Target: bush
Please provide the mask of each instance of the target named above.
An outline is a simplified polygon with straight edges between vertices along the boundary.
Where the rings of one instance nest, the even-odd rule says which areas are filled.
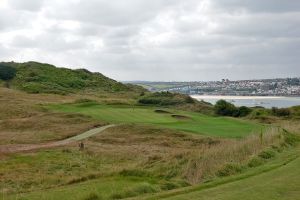
[[[256,157],[252,159],[248,162],[248,166],[252,168],[252,167],[256,167],[262,165],[263,164],[263,160],[259,158]]]
[[[242,171],[242,167],[240,165],[232,163],[225,165],[224,167],[217,172],[217,175],[222,177],[224,176],[228,176],[236,174],[241,172]]]
[[[146,95],[143,96],[137,101],[141,104],[146,104],[163,106],[174,105],[187,104],[191,104],[195,103],[195,100],[189,96],[187,95],[180,94],[167,92],[156,92]]]
[[[6,65],[0,64],[0,79],[6,81],[10,80],[14,78],[16,74],[16,69],[12,67]]]
[[[237,108],[232,104],[224,100],[218,100],[215,105],[214,107],[215,111],[216,114],[224,116],[232,116],[237,112]]]
[[[270,159],[274,157],[275,157],[276,154],[273,150],[269,149],[268,150],[262,151],[258,156],[264,159]]]
[[[220,100],[218,101],[217,101],[214,107],[215,111],[216,114],[224,116],[240,117],[244,117],[251,113],[252,111],[253,110],[245,106],[237,107],[234,105],[224,100]]]
[[[282,108],[272,107],[272,108],[271,110],[273,115],[281,117],[288,116],[290,116],[291,112],[290,111],[288,108]]]
[[[245,106],[242,106],[238,108],[238,117],[244,117],[248,115],[252,112],[252,109]]]

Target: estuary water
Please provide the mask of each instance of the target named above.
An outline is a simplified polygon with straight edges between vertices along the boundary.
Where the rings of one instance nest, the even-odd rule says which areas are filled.
[[[190,96],[200,101],[202,100],[210,103],[215,104],[218,100],[223,99],[237,106],[249,106],[247,107],[261,106],[267,108],[275,107],[282,108],[300,105],[300,97],[289,97],[269,96],[222,96],[202,95],[192,95]]]

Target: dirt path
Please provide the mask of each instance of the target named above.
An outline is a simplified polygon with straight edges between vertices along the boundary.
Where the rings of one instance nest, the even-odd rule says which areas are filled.
[[[118,125],[110,124],[112,125],[108,125],[97,128],[92,129],[81,134],[71,137],[67,139],[62,140],[53,142],[38,144],[16,144],[4,145],[0,145],[0,154],[6,154],[19,152],[35,150],[38,149],[56,147],[61,146],[78,141],[85,139],[92,136],[96,134],[98,134],[109,128],[117,126]]]

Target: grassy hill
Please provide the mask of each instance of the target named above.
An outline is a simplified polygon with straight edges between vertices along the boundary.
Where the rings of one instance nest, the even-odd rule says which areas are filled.
[[[10,62],[8,63],[0,63],[1,64],[8,65],[14,68],[16,68],[17,72],[15,77],[11,82],[11,87],[19,89],[25,91],[29,93],[48,93],[63,94],[74,93],[80,91],[94,91],[117,92],[135,91],[139,92],[146,91],[141,87],[128,84],[124,84],[111,79],[105,76],[100,73],[93,73],[85,69],[78,69],[74,70],[65,68],[58,68],[52,65],[35,62],[30,62],[20,63]]]

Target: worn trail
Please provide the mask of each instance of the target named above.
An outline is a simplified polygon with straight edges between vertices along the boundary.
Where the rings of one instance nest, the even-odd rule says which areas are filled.
[[[90,130],[80,134],[63,140],[52,142],[45,143],[39,144],[16,144],[4,145],[0,145],[0,154],[6,154],[19,152],[35,150],[38,149],[55,147],[67,145],[67,144],[82,140],[92,136],[100,133],[109,128],[117,126],[118,125],[113,124],[109,124],[111,125],[108,125],[96,128]]]

